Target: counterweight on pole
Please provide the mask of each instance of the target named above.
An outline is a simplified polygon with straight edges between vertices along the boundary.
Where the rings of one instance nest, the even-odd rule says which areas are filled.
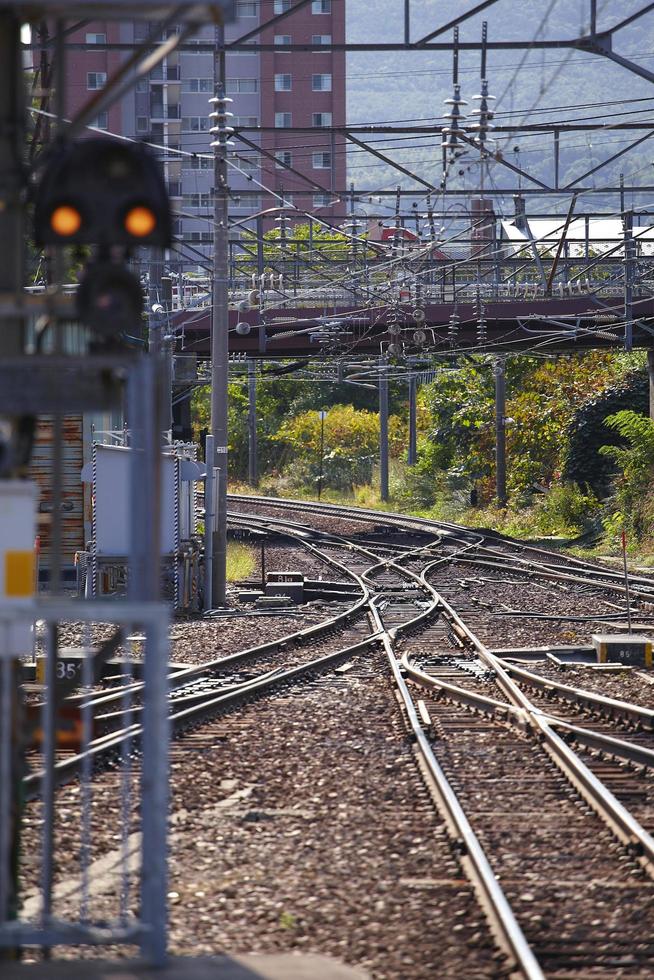
[[[227,545],[226,512],[227,470],[228,364],[228,198],[226,158],[230,129],[227,125],[227,106],[232,100],[225,97],[225,68],[224,29],[219,26],[216,52],[214,58],[214,70],[216,85],[216,96],[210,100],[214,108],[210,115],[214,124],[210,131],[216,136],[212,144],[214,151],[214,244],[213,301],[211,343],[211,432],[214,442],[214,459],[206,462],[216,466],[218,482],[215,532],[212,536],[212,607],[223,606],[226,600],[226,555]]]

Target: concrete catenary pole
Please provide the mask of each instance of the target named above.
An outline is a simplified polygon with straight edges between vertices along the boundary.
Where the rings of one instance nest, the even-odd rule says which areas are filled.
[[[227,542],[226,500],[227,486],[228,362],[229,358],[228,343],[228,197],[226,156],[228,143],[227,106],[232,101],[225,97],[225,67],[224,28],[217,27],[217,45],[214,57],[214,77],[216,85],[216,96],[210,100],[214,110],[210,114],[214,125],[210,128],[215,137],[211,145],[214,150],[214,237],[213,298],[211,344],[211,432],[214,442],[214,460],[208,462],[216,467],[217,481],[215,530],[212,536],[212,607],[224,606],[226,599],[226,564]]]
[[[505,381],[505,361],[503,357],[497,357],[494,367],[495,383],[495,422],[496,444],[496,498],[501,507],[507,503],[506,477],[506,392]]]
[[[379,456],[380,460],[380,496],[382,501],[386,502],[389,498],[389,460],[388,427],[389,401],[387,367],[386,357],[381,357],[379,361],[379,406],[380,440]]]
[[[412,368],[412,372],[409,378],[409,432],[407,462],[410,466],[415,465],[417,461],[417,380]]]
[[[248,481],[251,487],[258,487],[257,415],[256,361],[251,359],[247,361],[248,367]]]
[[[624,244],[624,315],[625,323],[624,346],[626,351],[631,351],[633,347],[633,289],[635,265],[635,248],[633,236],[633,211],[627,210],[623,212]]]

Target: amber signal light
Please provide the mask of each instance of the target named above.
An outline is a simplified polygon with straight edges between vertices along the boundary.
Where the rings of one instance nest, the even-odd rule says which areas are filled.
[[[52,212],[50,218],[50,225],[53,232],[62,237],[70,237],[76,234],[80,230],[82,223],[82,217],[78,209],[71,205],[62,204],[56,207]]]
[[[130,208],[126,214],[124,220],[124,227],[129,234],[136,238],[143,238],[147,237],[153,233],[157,225],[157,220],[155,214],[150,208],[141,205]]]

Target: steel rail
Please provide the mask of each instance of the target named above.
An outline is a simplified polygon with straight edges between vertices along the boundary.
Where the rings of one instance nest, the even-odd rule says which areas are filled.
[[[607,825],[618,839],[630,849],[650,876],[654,878],[654,840],[632,815],[601,782],[555,731],[549,717],[534,706],[527,696],[515,683],[508,674],[502,661],[490,652],[461,619],[447,600],[440,596],[440,602],[447,615],[465,634],[470,645],[475,649],[480,660],[495,672],[497,683],[515,706],[524,710],[527,721],[549,755],[568,780]],[[429,571],[428,565],[420,575],[425,581]]]
[[[484,714],[501,722],[507,722],[524,730],[527,725],[527,711],[508,702],[499,701],[489,696],[472,691],[431,675],[415,664],[407,653],[400,659],[405,674],[421,685],[437,693],[478,713]],[[555,728],[559,729],[574,742],[611,757],[619,758],[625,761],[654,769],[654,750],[611,736],[568,723],[534,706],[533,714],[542,716]]]
[[[236,705],[256,693],[269,690],[354,654],[379,641],[379,636],[374,633],[364,639],[301,665],[284,670],[277,668],[217,696],[210,693],[198,698],[198,703],[171,713],[169,720],[175,730],[194,721],[200,721],[215,714],[225,707]],[[170,681],[177,682],[180,677],[203,677],[209,668],[218,669],[233,665],[262,652],[277,651],[290,643],[332,631],[335,624],[346,621],[365,607],[370,608],[372,597],[363,577],[329,555],[323,553],[306,539],[306,534],[300,535],[286,529],[282,534],[298,542],[328,564],[339,569],[356,582],[361,590],[361,598],[347,610],[321,623],[265,644],[171,674]],[[54,776],[56,786],[76,776],[85,757],[95,760],[116,751],[128,739],[138,741],[142,734],[142,725],[134,724],[120,731],[104,734],[92,742],[86,752],[56,762]],[[326,533],[325,538],[366,555],[374,561],[373,568],[386,563],[368,549]],[[41,772],[33,772],[23,778],[25,799],[36,799],[40,786]],[[93,701],[95,705],[108,703],[117,693],[122,697],[127,688]],[[267,518],[249,518],[250,523],[266,526]],[[129,686],[129,691],[137,691],[144,685],[140,682]],[[417,578],[413,573],[397,568],[404,574]],[[323,533],[310,529],[315,537]],[[417,549],[409,549],[408,553],[413,554]]]
[[[330,556],[325,555],[308,541],[298,538],[301,544],[332,567],[338,568],[357,583],[361,590],[361,598],[346,610],[329,619],[300,631],[232,655],[172,673],[169,680],[174,683],[184,678],[205,676],[208,671],[224,668],[265,653],[278,651],[286,645],[331,632],[338,625],[367,608],[371,598],[368,588],[356,573]],[[302,675],[303,671],[313,669],[350,654],[376,640],[373,635],[358,643],[286,671],[268,672],[264,679],[256,678],[236,687],[232,693],[215,697],[208,694],[202,703],[184,710],[185,717],[191,717],[195,710],[199,716],[204,708],[218,710],[220,704],[233,703],[256,692]],[[138,739],[142,733],[142,727],[136,724],[117,732],[102,735],[88,746],[86,757],[95,760],[116,750],[128,739]],[[84,752],[55,763],[54,772],[55,786],[77,775],[85,756]],[[38,794],[42,772],[31,772],[22,779],[26,799],[34,799]],[[143,681],[90,702],[95,705],[108,703],[118,695],[121,699],[127,689],[132,692],[142,689]],[[178,713],[171,714],[170,719],[173,726]],[[285,535],[295,540],[293,533],[288,531]]]
[[[389,511],[381,511],[335,504],[327,504],[310,501],[300,501],[251,495],[230,494],[229,499],[236,501],[270,506],[285,509],[321,512],[364,522],[381,523],[413,529],[436,529],[445,535],[449,534],[459,538],[475,540],[482,550],[495,551],[486,541],[502,542],[508,547],[560,560],[561,554],[509,538],[499,533],[485,529],[481,532],[452,522],[440,521]],[[614,578],[619,586],[623,578],[622,573],[595,564],[573,556],[565,556],[566,565],[573,565],[596,574],[602,578]],[[654,597],[654,582],[644,576],[629,574],[630,583],[641,583],[652,588],[652,596],[644,596],[645,600]],[[595,581],[585,583],[599,587],[603,584]],[[581,581],[574,576],[573,581]],[[625,592],[623,587],[617,591]],[[555,564],[553,568],[561,567]]]
[[[624,702],[541,678],[524,668],[501,662],[508,675],[514,673],[535,686],[547,690],[557,689],[570,700],[583,704],[601,713],[624,717],[648,729],[654,729],[654,711],[628,702]],[[651,765],[652,761],[650,750],[639,747],[625,740],[592,732],[580,726],[572,725],[548,712],[544,712],[530,704],[530,710],[547,718],[549,723],[576,736],[578,742],[597,748],[607,754],[614,754],[628,761],[636,761],[640,764]],[[475,710],[493,711],[490,707],[490,700],[465,689],[439,682],[444,689],[449,687],[451,695]],[[483,645],[469,630],[465,624],[452,609],[452,620],[459,635],[467,638],[476,649]],[[393,629],[391,633],[394,637],[403,631],[416,628],[419,623],[431,617],[434,610],[430,607],[413,619]],[[508,678],[500,685],[509,699],[515,703],[520,701],[520,690]],[[423,575],[422,580],[441,609],[445,611],[445,603]],[[398,560],[429,550],[432,544],[403,552]],[[456,560],[477,545],[470,543],[454,556],[446,556],[446,560]],[[391,559],[378,562],[380,567],[394,565],[395,561]],[[405,569],[397,569],[418,581],[419,577]],[[370,569],[363,576],[369,582]],[[520,706],[524,711],[526,706],[523,702]],[[351,509],[350,514],[356,513],[357,509]],[[499,673],[493,668],[496,678]]]
[[[520,710],[525,720],[552,760],[566,778],[616,836],[633,854],[650,876],[654,878],[654,840],[632,815],[601,782],[555,730],[555,721],[536,708],[508,674],[501,660],[492,654],[461,619],[453,608],[426,580],[429,572],[438,562],[426,566],[419,577],[434,599],[430,612],[440,607],[484,663],[493,670],[498,684],[514,707]],[[615,755],[620,747],[618,740],[603,742]],[[346,512],[351,519],[356,519],[356,509],[337,508]],[[592,733],[586,733],[586,741],[593,737],[596,745],[600,740]],[[574,729],[558,726],[571,735]],[[373,512],[371,518],[379,522],[379,515]],[[331,513],[336,509],[333,505],[327,505]],[[411,625],[406,623],[402,627],[405,631]],[[414,573],[403,570],[415,579]],[[403,630],[395,628],[395,635]],[[634,747],[630,745],[629,752],[633,753]]]
[[[349,608],[322,622],[284,636],[224,657],[170,672],[168,679],[171,689],[176,689],[191,680],[210,676],[215,672],[247,661],[263,654],[277,652],[290,644],[297,644],[330,631],[335,627],[353,618],[364,610],[370,593],[365,584],[357,581],[357,576],[342,563],[323,553],[309,542],[295,535],[289,530],[282,535],[297,541],[310,550],[321,560],[343,572],[347,576],[355,579],[361,590],[361,597]],[[127,693],[136,693],[143,689],[143,681],[138,681],[128,685],[123,685],[106,694],[95,697],[89,702],[84,701],[87,695],[81,694],[68,699],[67,704],[81,703],[96,708],[110,704],[120,699]],[[263,517],[258,523],[262,525],[268,521]],[[279,534],[283,533],[275,530]]]
[[[415,749],[425,781],[445,822],[450,838],[459,845],[459,860],[477,895],[479,903],[500,946],[512,959],[509,969],[519,968],[527,980],[544,980],[544,975],[502,889],[499,884],[484,850],[443,770],[434,754],[420,722],[410,693],[401,672],[393,647],[393,639],[384,626],[375,603],[371,602],[371,610],[377,629],[381,631],[382,642],[392,675],[406,713],[407,723],[415,741]]]
[[[624,718],[648,730],[654,730],[654,710],[632,703],[608,697],[594,692],[564,684],[558,681],[543,677],[524,668],[510,663],[504,663],[504,668],[508,673],[518,677],[528,686],[549,693],[554,693],[558,698],[585,706],[592,709],[598,713],[618,718]]]

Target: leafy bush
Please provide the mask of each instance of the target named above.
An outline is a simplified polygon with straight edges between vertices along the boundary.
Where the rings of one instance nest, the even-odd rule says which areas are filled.
[[[329,410],[324,421],[324,442],[322,463],[324,488],[351,490],[354,486],[371,482],[373,467],[377,460],[379,451],[379,421],[377,413],[356,409],[350,405],[336,405]],[[307,485],[317,487],[320,477],[321,421],[316,411],[302,413],[283,422],[274,438],[285,445],[291,461],[285,468],[285,474],[295,486]],[[403,426],[398,418],[391,416],[389,420],[389,442],[391,455],[400,455],[404,444]]]
[[[550,535],[554,534],[575,535],[580,534],[599,513],[601,509],[601,505],[597,498],[587,486],[585,492],[575,484],[563,484],[555,484],[535,505],[533,519],[534,526],[543,534]]]

